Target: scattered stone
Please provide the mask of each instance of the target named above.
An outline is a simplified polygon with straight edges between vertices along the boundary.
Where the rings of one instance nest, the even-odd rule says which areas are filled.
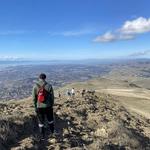
[[[95,133],[96,138],[97,137],[101,137],[106,138],[108,137],[108,132],[107,134],[106,129],[102,128],[100,129],[98,128]]]
[[[56,139],[55,138],[51,138],[53,139],[50,139],[50,143],[54,143],[52,144],[56,143]]]
[[[60,131],[59,136],[47,138],[43,143],[37,142],[37,138],[34,139],[30,138],[26,138],[20,141],[15,141],[20,144],[18,147],[14,147],[10,150],[40,149],[46,144],[46,148],[50,150],[68,149],[69,150],[87,150],[110,149],[116,149],[122,148],[128,150],[137,149],[141,150],[145,148],[150,149],[149,141],[150,137],[149,127],[149,120],[146,120],[138,116],[131,115],[127,110],[120,106],[112,100],[109,96],[101,95],[100,100],[98,97],[85,95],[86,99],[82,98],[74,99],[75,100],[70,99],[69,101],[66,99],[61,103],[62,107],[54,106],[54,112],[56,112],[56,130]],[[3,116],[7,113],[11,114],[15,119],[11,118],[10,121],[8,119],[1,123],[2,119],[0,122],[3,128],[2,127],[0,131],[0,140],[8,131],[7,139],[12,137],[16,139],[22,139],[26,136],[31,135],[33,130],[38,131],[37,127],[32,129],[35,123],[35,117],[30,109],[34,109],[29,101],[20,107],[18,104],[16,108],[12,108],[8,105],[4,106],[5,111],[2,111]],[[27,132],[27,133],[23,132],[26,130],[31,130],[31,133]],[[27,135],[21,135],[21,133],[25,133]],[[17,111],[21,112],[22,110],[22,115]],[[3,127],[3,123],[5,126]]]

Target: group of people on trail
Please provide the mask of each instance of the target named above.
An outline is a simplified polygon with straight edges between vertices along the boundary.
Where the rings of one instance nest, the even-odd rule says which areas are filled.
[[[46,81],[46,76],[43,72],[41,75],[40,73],[39,79],[35,84],[33,88],[32,95],[35,110],[38,120],[38,124],[40,132],[41,138],[41,140],[44,140],[45,134],[45,118],[47,118],[48,124],[51,134],[53,134],[55,133],[54,122],[53,110],[54,100],[54,94],[52,85],[47,82]]]
[[[65,93],[64,94],[59,91],[58,92],[58,98],[61,99],[62,95],[66,94],[65,95],[69,98],[67,99],[70,99],[70,97],[75,98],[75,96],[80,96],[84,97],[86,93],[91,94],[93,95],[95,91],[96,90],[88,90],[84,89],[80,90],[82,91],[78,90],[76,92],[74,88],[70,89],[67,89]]]
[[[73,98],[75,95],[75,89],[73,87],[71,90],[67,89],[66,95],[70,97],[72,96]]]
[[[68,98],[76,96],[75,95],[75,89],[73,87],[71,90],[67,89],[66,94],[67,97],[68,95]],[[62,94],[59,90],[58,92],[58,98],[61,99],[63,97],[61,96],[65,94]]]

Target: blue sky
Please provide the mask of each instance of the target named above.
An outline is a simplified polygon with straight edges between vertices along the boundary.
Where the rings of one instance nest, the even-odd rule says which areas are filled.
[[[137,57],[150,57],[150,8],[149,10],[150,0],[0,0],[0,59],[11,58],[21,58],[44,59],[78,59],[101,58],[123,58],[128,57],[132,58]]]

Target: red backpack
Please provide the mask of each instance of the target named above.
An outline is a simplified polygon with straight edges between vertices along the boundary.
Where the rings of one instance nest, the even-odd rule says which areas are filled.
[[[48,83],[46,83],[42,86],[38,85],[39,89],[38,93],[37,94],[37,98],[38,102],[42,103],[46,100],[47,92],[45,89],[45,85]]]

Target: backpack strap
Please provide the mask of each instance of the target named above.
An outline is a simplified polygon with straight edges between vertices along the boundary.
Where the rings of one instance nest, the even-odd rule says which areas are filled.
[[[37,91],[37,95],[39,91],[42,87],[44,89],[47,84],[47,82],[46,82],[42,85],[44,86],[42,86],[37,83],[35,84],[38,86],[39,90]]]
[[[37,88],[44,88],[47,84],[47,82],[46,82],[41,86],[41,85],[37,83],[35,84],[39,87]]]
[[[44,89],[47,84],[47,82],[45,82],[42,87],[43,87]]]

